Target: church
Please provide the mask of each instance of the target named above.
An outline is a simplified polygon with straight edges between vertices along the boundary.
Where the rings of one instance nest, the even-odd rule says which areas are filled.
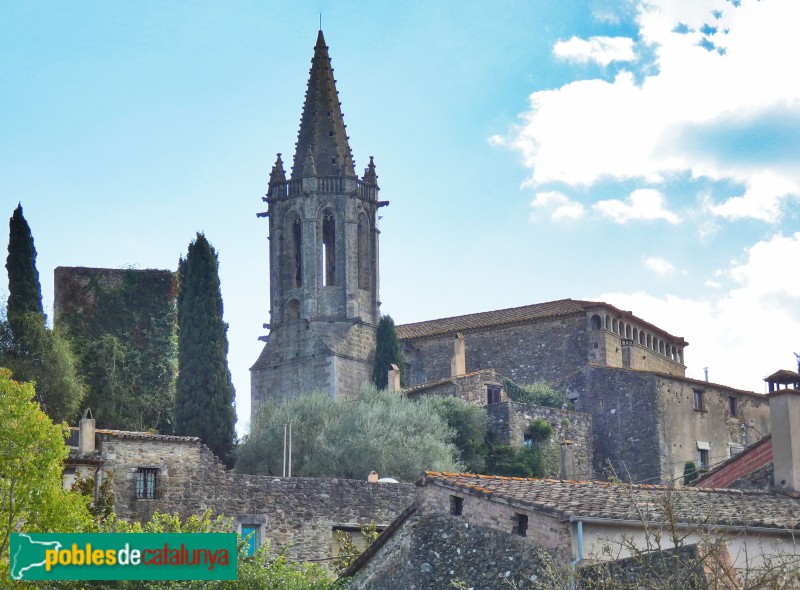
[[[764,395],[685,377],[685,350],[688,342],[629,312],[604,302],[567,299],[396,326],[404,350],[409,386],[406,395],[440,394],[443,390],[466,391],[462,397],[490,409],[506,399],[502,390],[505,379],[521,384],[544,380],[564,391],[591,425],[587,454],[593,456],[594,476],[605,477],[608,467],[637,481],[673,481],[681,476],[687,460],[706,468],[729,458],[769,433],[769,408]],[[254,416],[262,401],[321,390],[336,398],[352,395],[371,375],[377,324],[380,318],[378,209],[389,204],[379,199],[378,177],[372,156],[361,177],[357,176],[323,31],[318,32],[291,170],[288,178],[280,153],[271,171],[264,214],[269,223],[270,317],[264,348],[251,369],[251,410]],[[521,428],[510,444],[524,444],[525,428]],[[522,420],[530,417],[521,409]]]

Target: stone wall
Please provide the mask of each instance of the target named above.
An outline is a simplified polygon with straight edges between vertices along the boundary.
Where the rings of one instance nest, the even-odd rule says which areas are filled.
[[[147,520],[155,510],[187,516],[210,509],[215,513],[236,519],[237,524],[256,524],[261,526],[261,538],[270,540],[275,548],[288,546],[287,556],[291,559],[321,559],[329,557],[334,538],[333,527],[375,523],[384,527],[414,501],[415,490],[412,484],[370,483],[364,480],[301,478],[285,478],[229,473],[210,451],[196,439],[142,434],[135,436],[107,433],[101,435],[101,452],[105,459],[104,471],[113,473],[113,490],[117,514],[124,519]],[[156,499],[136,499],[135,494],[136,471],[140,468],[159,469],[159,492]]]
[[[485,369],[492,369],[518,383],[531,383],[540,379],[557,382],[587,363],[588,339],[585,313],[521,325],[465,333],[466,372],[470,373]],[[409,368],[409,384],[414,385],[449,377],[453,350],[453,340],[451,335],[404,342],[404,355]]]
[[[417,399],[424,396],[457,397],[469,403],[486,407],[488,401],[487,394],[487,386],[491,385],[500,388],[500,401],[505,403],[507,396],[503,384],[503,379],[494,370],[485,370],[438,380],[404,390],[405,394],[412,399]]]
[[[566,440],[573,441],[572,450],[575,456],[576,479],[590,480],[594,478],[592,417],[588,414],[557,408],[553,408],[513,402],[507,402],[487,407],[491,428],[496,440],[501,444],[523,445],[530,423],[537,418],[545,419],[554,429],[554,433],[549,442],[545,457],[556,458],[548,462],[548,477],[558,477],[558,460],[561,442]]]
[[[542,575],[543,564],[538,546],[524,538],[498,532],[494,529],[475,525],[460,518],[442,514],[422,514],[414,513],[403,525],[348,583],[347,587],[356,590],[443,590],[461,582],[463,587],[483,590],[517,588],[527,588]]]
[[[685,461],[699,461],[699,447],[709,445],[709,462],[711,466],[730,457],[733,450],[752,444],[769,432],[769,407],[765,396],[701,381],[649,372],[598,366],[591,366],[570,380],[570,387],[578,392],[577,409],[593,416],[594,469],[601,478],[611,468],[619,477],[645,483],[654,483],[676,481],[682,477]],[[694,407],[695,391],[702,393],[703,406],[700,410]],[[731,415],[731,398],[735,399],[736,416]]]
[[[420,487],[418,502],[421,513],[450,514],[451,497],[462,498],[462,519],[472,525],[476,525],[494,530],[507,535],[514,535],[515,514],[525,514],[528,518],[528,527],[526,539],[565,556],[572,555],[572,543],[568,522],[561,522],[556,518],[537,511],[511,505],[505,502],[499,502],[465,493],[461,490],[449,489],[439,485],[427,483]]]

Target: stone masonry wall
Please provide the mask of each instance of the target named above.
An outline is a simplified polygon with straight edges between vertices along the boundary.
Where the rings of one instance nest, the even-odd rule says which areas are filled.
[[[542,379],[553,382],[559,382],[568,374],[579,369],[587,363],[588,339],[585,313],[522,325],[465,333],[466,373],[490,368],[518,383],[530,383]],[[444,378],[450,376],[450,365],[453,349],[452,335],[435,338],[404,342],[404,354],[410,367],[409,382],[413,385]]]
[[[514,514],[524,514],[528,516],[527,540],[566,556],[572,555],[572,543],[568,523],[560,522],[557,518],[532,510],[468,494],[456,489],[449,489],[439,485],[429,483],[421,486],[418,498],[421,513],[449,514],[451,497],[456,496],[463,500],[461,517],[465,522],[495,530],[507,535],[514,534]]]
[[[486,590],[530,587],[530,583],[541,577],[544,566],[536,544],[525,538],[498,532],[494,529],[478,526],[462,518],[439,514],[413,514],[366,565],[350,581],[347,587],[353,590],[444,590],[460,583],[466,588]]]
[[[414,500],[415,490],[412,484],[369,483],[365,480],[298,478],[282,478],[231,473],[227,471],[211,452],[201,443],[177,439],[122,438],[112,435],[102,435],[102,452],[106,460],[104,471],[113,473],[113,490],[117,514],[124,519],[147,520],[155,510],[187,516],[210,509],[215,513],[235,518],[239,524],[252,522],[262,525],[261,538],[270,539],[274,547],[289,546],[287,556],[293,559],[320,559],[329,557],[334,536],[333,527],[337,525],[374,522],[385,527]],[[138,468],[159,468],[160,497],[156,499],[135,499],[135,473]]]
[[[507,397],[503,384],[503,380],[494,370],[486,370],[473,373],[452,377],[414,388],[405,389],[404,393],[413,400],[424,396],[457,397],[471,404],[483,406],[487,406],[487,385],[493,385],[500,388],[500,402],[506,401]]]
[[[575,455],[576,479],[589,480],[594,478],[592,417],[588,414],[557,408],[553,408],[512,402],[487,406],[491,429],[499,443],[520,446],[524,444],[524,437],[532,421],[538,418],[543,418],[553,427],[554,433],[549,442],[545,456],[551,459],[548,463],[548,477],[558,477],[558,460],[560,453],[560,443],[565,440],[573,441],[572,449]]]

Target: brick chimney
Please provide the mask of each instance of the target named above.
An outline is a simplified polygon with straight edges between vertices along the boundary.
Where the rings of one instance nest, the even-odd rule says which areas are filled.
[[[82,418],[79,422],[79,453],[82,455],[86,455],[94,453],[96,449],[95,442],[95,421],[92,415],[91,410],[87,408],[83,414]]]
[[[774,485],[776,490],[794,496],[800,496],[800,390],[792,388],[784,388],[775,390],[768,394],[770,413],[774,473]]]
[[[457,333],[454,342],[453,355],[451,361],[451,376],[465,375],[466,371],[465,348],[464,336],[460,333]]]

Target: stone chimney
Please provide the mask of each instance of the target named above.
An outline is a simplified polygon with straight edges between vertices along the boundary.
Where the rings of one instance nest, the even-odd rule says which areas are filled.
[[[400,371],[397,365],[391,363],[388,373],[388,378],[387,389],[390,391],[401,391],[400,375]]]
[[[572,441],[565,440],[560,443],[560,452],[559,479],[567,481],[573,481],[576,479],[575,466],[575,458],[573,445]]]
[[[453,355],[451,361],[451,376],[465,375],[466,371],[465,346],[463,334],[457,332],[454,343]]]
[[[770,413],[774,473],[774,486],[777,491],[794,496],[800,496],[800,390],[792,388],[784,388],[775,390],[768,394]]]
[[[95,440],[95,421],[92,416],[91,410],[87,408],[83,414],[82,418],[79,423],[79,453],[82,455],[86,455],[94,453],[96,449]]]
[[[379,476],[377,472],[373,470],[368,474],[367,481],[370,483],[377,483],[379,480]]]
[[[632,349],[633,345],[633,340],[624,338],[621,340],[622,352],[622,368],[631,368]]]

